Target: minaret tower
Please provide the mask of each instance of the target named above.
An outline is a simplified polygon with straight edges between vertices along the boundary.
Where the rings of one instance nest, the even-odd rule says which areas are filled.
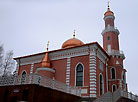
[[[103,38],[103,46],[104,50],[108,52],[108,53],[112,53],[110,52],[114,50],[119,50],[119,42],[118,37],[119,33],[118,29],[115,28],[114,23],[115,18],[114,14],[110,9],[109,4],[109,0],[108,2],[108,6],[107,10],[104,15],[105,27],[104,31],[102,32]]]
[[[110,58],[107,63],[108,69],[108,91],[111,91],[112,92],[119,88],[123,89],[123,90],[127,91],[126,77],[125,73],[126,71],[123,66],[123,61],[125,58],[125,57],[122,51],[120,51],[119,46],[119,30],[116,28],[115,27],[114,22],[115,18],[114,14],[110,9],[109,4],[109,0],[108,2],[108,6],[107,10],[104,15],[105,27],[105,28],[102,33],[103,39],[103,47],[105,51],[109,54]]]

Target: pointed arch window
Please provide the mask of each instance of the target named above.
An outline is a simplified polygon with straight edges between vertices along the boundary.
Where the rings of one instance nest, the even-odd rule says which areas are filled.
[[[125,72],[122,72],[122,79],[125,83]]]
[[[84,69],[82,64],[78,64],[76,70],[76,86],[83,86],[83,69]]]
[[[99,85],[100,83],[99,87],[100,85],[99,91],[100,89],[100,97],[103,93],[104,95],[104,83],[102,74],[100,74],[99,79]]]
[[[115,68],[111,68],[111,79],[115,79],[116,77],[116,73]]]
[[[112,85],[112,92],[116,91],[116,85]]]
[[[26,71],[23,71],[21,77],[21,83],[25,83],[26,79],[26,75],[27,75]]]

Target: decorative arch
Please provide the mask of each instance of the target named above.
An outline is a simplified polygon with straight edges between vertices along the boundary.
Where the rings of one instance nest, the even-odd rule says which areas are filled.
[[[104,81],[103,76],[100,72],[99,77],[99,95],[100,97],[103,93],[104,95]]]
[[[84,80],[84,65],[82,63],[78,63],[76,66],[75,71],[75,85],[78,86],[83,86]]]
[[[112,92],[116,91],[117,87],[114,83],[112,86]]]
[[[111,79],[116,79],[116,72],[115,68],[111,68]]]
[[[23,72],[22,70],[21,79],[21,83],[25,83],[26,79],[27,72],[24,70]]]

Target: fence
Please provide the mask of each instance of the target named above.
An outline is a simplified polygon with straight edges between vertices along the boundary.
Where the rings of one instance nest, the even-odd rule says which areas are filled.
[[[60,91],[71,94],[79,96],[81,96],[81,89],[77,87],[75,87],[69,86],[61,82],[59,82],[53,79],[51,79],[45,76],[43,76],[36,74],[28,74],[30,75],[20,76],[6,76],[0,77],[0,86],[16,85],[31,84],[35,84],[46,87]]]

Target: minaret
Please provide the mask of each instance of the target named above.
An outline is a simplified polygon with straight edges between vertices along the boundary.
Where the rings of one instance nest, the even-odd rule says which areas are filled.
[[[42,67],[46,67],[50,68],[50,62],[48,52],[49,42],[48,40],[47,46],[47,50],[45,56],[42,61],[41,65]]]
[[[103,47],[106,52],[107,52],[110,57],[110,58],[107,63],[108,67],[107,66],[108,74],[108,91],[111,91],[112,92],[118,89],[119,88],[123,89],[123,90],[127,91],[126,76],[126,70],[125,70],[123,65],[123,61],[125,58],[125,57],[122,51],[120,51],[119,46],[119,30],[116,28],[115,27],[114,22],[115,18],[114,14],[110,9],[109,4],[109,0],[108,2],[108,6],[107,10],[104,15],[105,27],[105,28],[102,33],[103,39]]]
[[[108,2],[108,6],[107,10],[104,15],[105,27],[105,28],[102,33],[103,37],[103,47],[106,52],[111,53],[113,51],[118,51],[119,49],[119,42],[118,37],[119,33],[118,29],[115,28],[114,23],[115,18],[114,14],[110,9],[109,4],[109,0]]]
[[[40,68],[39,66],[36,70],[36,74],[37,73],[40,75],[48,77],[52,79],[55,78],[55,70],[56,69],[52,68],[51,63],[49,57],[49,53],[48,49],[49,45],[49,41],[48,40],[47,46],[47,50],[44,57],[43,58],[40,64]],[[41,77],[40,78],[41,80]]]

